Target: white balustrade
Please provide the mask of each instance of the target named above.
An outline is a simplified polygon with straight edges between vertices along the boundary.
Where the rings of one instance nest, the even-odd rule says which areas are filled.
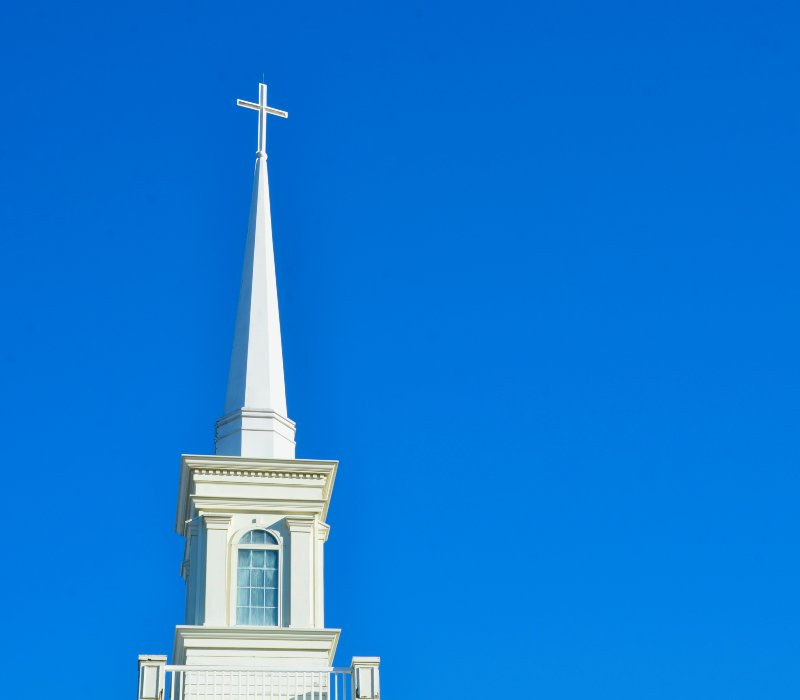
[[[351,670],[333,668],[315,671],[303,670],[286,670],[166,665],[165,697],[171,700],[352,700]]]

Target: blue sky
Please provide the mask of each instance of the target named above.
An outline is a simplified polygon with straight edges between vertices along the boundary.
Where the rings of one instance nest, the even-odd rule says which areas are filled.
[[[298,424],[298,457],[340,459],[327,548],[327,623],[343,628],[339,662],[354,654],[381,654],[386,698],[526,696],[548,699],[789,698],[800,693],[798,472],[800,139],[798,9],[794,3],[651,2],[167,3],[16,3],[6,6],[0,26],[0,198],[4,460],[3,596],[8,697],[36,679],[38,697],[81,698],[134,697],[136,654],[171,652],[173,625],[182,621],[181,541],[173,530],[180,453],[211,453],[214,421],[222,412],[255,151],[255,114],[235,108],[235,98],[255,99],[263,72],[273,105],[291,114],[269,125],[268,141],[289,411]]]

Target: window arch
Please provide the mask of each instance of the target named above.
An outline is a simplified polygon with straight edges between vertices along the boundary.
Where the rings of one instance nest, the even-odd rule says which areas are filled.
[[[237,591],[236,606],[236,625],[279,626],[280,543],[275,535],[264,529],[255,529],[247,532],[241,537],[237,545],[236,560]]]

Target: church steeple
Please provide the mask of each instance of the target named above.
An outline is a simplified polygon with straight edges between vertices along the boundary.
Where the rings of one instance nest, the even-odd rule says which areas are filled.
[[[267,113],[287,118],[287,113],[267,106],[267,86],[262,83],[259,87],[259,103],[237,100],[238,105],[258,111],[258,142],[248,231],[224,414],[216,425],[216,453],[221,455],[289,459],[295,456],[295,424],[287,416],[285,384],[274,256],[265,142]]]
[[[217,423],[217,455],[182,455],[176,529],[186,539],[181,573],[186,583],[185,624],[176,626],[171,666],[165,656],[139,656],[139,700],[202,698],[206,700],[294,700],[380,700],[379,657],[354,657],[349,669],[333,668],[340,629],[325,627],[324,611],[325,544],[330,528],[326,521],[338,466],[335,460],[295,460],[294,424],[287,416],[264,141],[266,114],[287,115],[266,106],[266,85],[260,85],[259,103],[237,102],[259,112],[259,139],[248,234],[225,413]]]

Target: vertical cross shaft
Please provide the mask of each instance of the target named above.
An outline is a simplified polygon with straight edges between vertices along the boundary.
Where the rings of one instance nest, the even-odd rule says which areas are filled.
[[[267,85],[263,83],[259,83],[259,123],[258,146],[257,155],[266,155],[266,130],[267,114],[266,110],[267,106]]]

